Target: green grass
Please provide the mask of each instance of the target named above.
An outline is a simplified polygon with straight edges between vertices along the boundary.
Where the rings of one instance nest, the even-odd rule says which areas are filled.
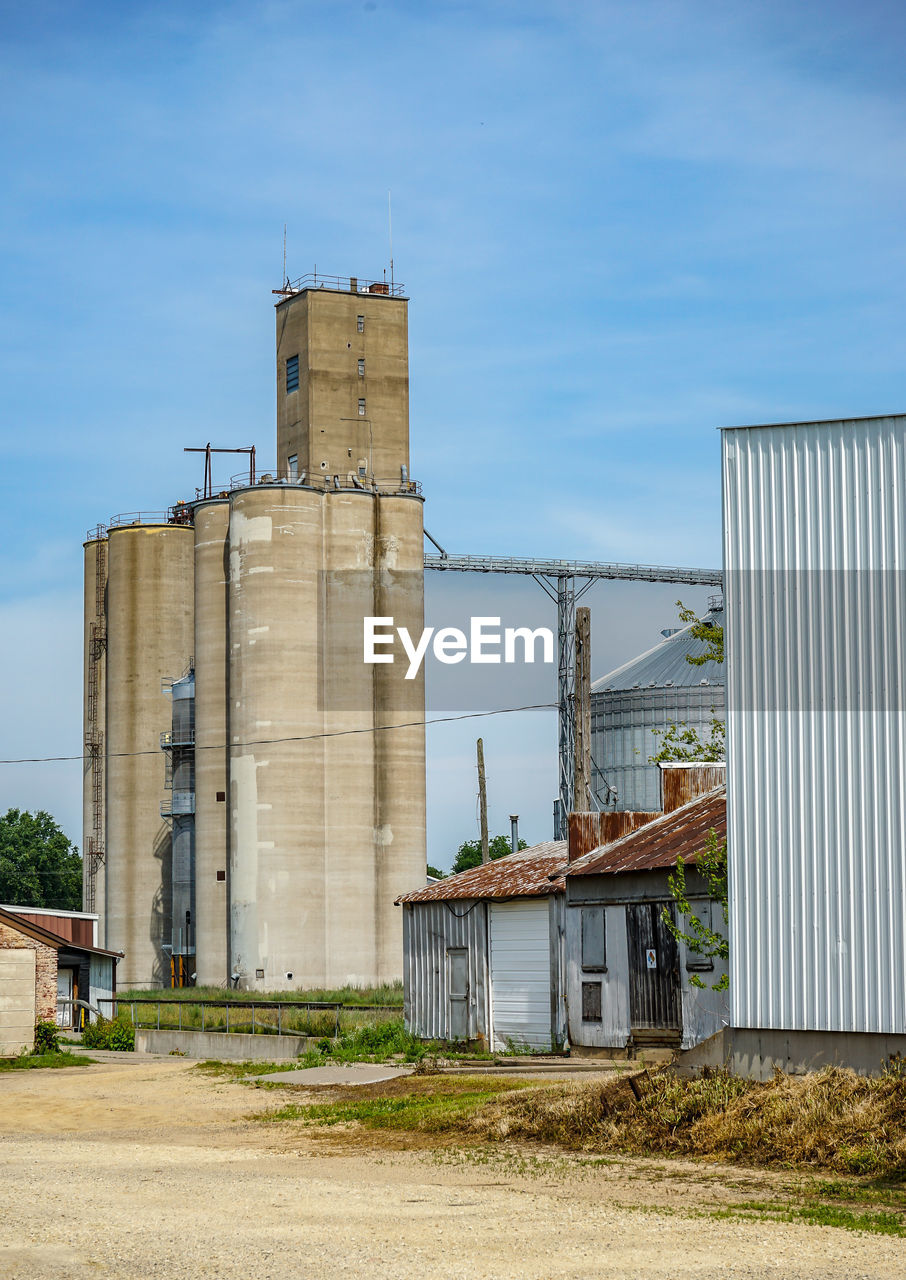
[[[81,1067],[97,1061],[83,1054],[75,1054],[64,1051],[39,1054],[24,1054],[12,1059],[0,1059],[0,1071],[26,1070],[48,1068]]]
[[[455,1131],[462,1117],[500,1093],[528,1087],[529,1081],[502,1080],[492,1077],[433,1078],[429,1079],[410,1077],[393,1083],[397,1091],[391,1093],[389,1085],[379,1086],[383,1092],[328,1103],[290,1104],[255,1118],[268,1122],[298,1121],[305,1125],[329,1127],[339,1124],[358,1123],[370,1129],[414,1130],[433,1133]]]
[[[802,1222],[813,1225],[902,1237],[906,1237],[906,1222],[902,1213],[896,1210],[884,1209],[873,1211],[858,1211],[824,1203],[787,1205],[751,1201],[729,1206],[728,1208],[707,1211],[710,1217],[738,1220],[750,1220],[754,1218],[765,1221],[786,1222]]]

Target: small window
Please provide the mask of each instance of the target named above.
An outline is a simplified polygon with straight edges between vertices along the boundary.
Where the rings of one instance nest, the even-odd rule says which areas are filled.
[[[361,378],[365,373],[365,359],[358,359],[358,374]]]
[[[364,327],[365,319],[364,315],[357,315],[357,332],[361,333],[364,332]]]
[[[226,877],[225,873],[225,869],[219,869],[216,873],[216,880],[219,882],[225,882]]]
[[[287,461],[289,478],[293,480],[298,479],[298,457],[297,453],[292,455],[289,455]]]
[[[606,972],[605,915],[603,907],[581,908],[581,957],[583,970]]]
[[[602,1022],[602,982],[582,982],[582,1022]]]
[[[358,401],[358,415],[364,417],[366,410],[366,402],[364,398],[360,398]]]
[[[286,362],[286,390],[287,394],[298,390],[299,384],[299,356],[295,355],[288,358]]]

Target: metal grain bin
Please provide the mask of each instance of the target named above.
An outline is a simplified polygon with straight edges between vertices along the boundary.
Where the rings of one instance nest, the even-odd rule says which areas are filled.
[[[711,660],[699,666],[686,662],[687,655],[701,655],[705,645],[691,634],[693,623],[669,635],[652,649],[592,683],[592,733],[593,787],[602,807],[625,811],[657,810],[661,808],[661,785],[658,767],[648,762],[660,744],[652,731],[665,731],[672,722],[691,727],[706,741],[710,736],[712,718],[724,719],[725,695],[723,666]],[[706,620],[722,626],[723,606],[712,608]]]

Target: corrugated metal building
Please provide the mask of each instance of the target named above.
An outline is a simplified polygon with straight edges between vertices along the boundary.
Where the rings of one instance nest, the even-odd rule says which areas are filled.
[[[563,974],[563,876],[567,863],[567,841],[541,843],[397,898],[403,908],[404,994],[406,1026],[423,1039],[460,1042],[482,1041],[498,1051],[514,1046],[547,1050],[564,1045],[566,1032]]]
[[[680,926],[667,880],[681,855],[687,865],[687,891],[698,916],[720,933],[726,932],[721,905],[709,898],[706,886],[693,867],[698,853],[705,847],[711,830],[722,840],[726,833],[726,790],[721,784],[642,825],[616,841],[571,859],[565,878],[566,979],[570,1046],[575,1050],[621,1052],[657,1045],[689,1048],[719,1031],[730,1019],[726,992],[713,990],[727,968],[721,960],[702,958],[674,936],[661,917],[665,909]],[[665,770],[665,808],[676,798],[713,785],[719,766],[690,766]],[[694,986],[692,976],[698,975],[705,988]],[[675,785],[675,775],[681,776],[682,787]]]
[[[660,804],[660,780],[657,767],[648,762],[660,745],[652,730],[665,731],[671,722],[690,726],[705,740],[710,737],[712,718],[724,719],[725,700],[723,665],[712,661],[696,666],[687,661],[687,656],[701,656],[706,646],[691,634],[691,624],[669,635],[652,649],[592,683],[592,729],[593,786],[601,805],[619,810],[657,810]],[[722,608],[712,608],[704,619],[716,625],[723,625]]]
[[[894,416],[726,429],[723,433],[724,548],[728,701],[728,774],[732,1019],[735,1027],[757,1032],[745,1052],[761,1061],[841,1059],[877,1068],[884,1053],[906,1043],[906,722],[903,701],[906,655],[906,416]],[[845,1034],[846,1040],[802,1040],[806,1031]]]

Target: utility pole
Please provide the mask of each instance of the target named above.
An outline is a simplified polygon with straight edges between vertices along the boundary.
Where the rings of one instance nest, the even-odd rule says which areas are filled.
[[[590,629],[590,608],[580,606],[576,610],[575,643],[575,764],[573,795],[574,810],[587,811],[592,810],[591,791],[591,733],[590,678],[591,656]]]
[[[479,788],[479,808],[481,843],[482,864],[487,864],[489,860],[489,846],[487,816],[487,806],[486,783],[483,742],[481,737],[477,741],[477,761]]]

